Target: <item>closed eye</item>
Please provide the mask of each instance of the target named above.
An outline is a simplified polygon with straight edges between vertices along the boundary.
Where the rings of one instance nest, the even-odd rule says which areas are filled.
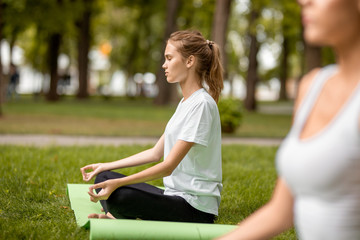
[[[170,55],[166,54],[165,57],[166,59],[170,61],[172,58]]]

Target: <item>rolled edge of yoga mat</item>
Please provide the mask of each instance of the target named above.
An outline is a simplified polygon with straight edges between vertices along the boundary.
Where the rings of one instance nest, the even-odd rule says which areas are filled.
[[[102,213],[101,210],[101,205],[99,202],[95,203],[91,202],[90,199],[89,195],[87,193],[91,184],[67,184],[67,192],[70,202],[70,206],[74,213],[77,225],[80,227],[89,228],[90,226],[88,215],[92,213],[98,213],[98,214]]]
[[[90,219],[90,240],[105,239],[150,240],[148,239],[164,240],[175,239],[173,240],[204,239],[212,239],[222,235],[236,228],[236,225],[211,224],[195,223],[171,222],[156,221],[136,220],[131,220],[119,219],[115,220],[107,219]]]

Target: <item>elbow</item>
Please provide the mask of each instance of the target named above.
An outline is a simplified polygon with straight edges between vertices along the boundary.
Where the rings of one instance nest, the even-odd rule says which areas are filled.
[[[174,167],[169,164],[167,164],[164,162],[163,162],[165,166],[164,165],[163,173],[163,177],[166,177],[171,175],[175,169]]]
[[[152,155],[151,159],[151,162],[159,162],[163,156],[163,153],[156,151],[157,150],[153,148],[154,149],[151,149],[152,152],[151,157]]]
[[[173,171],[174,170],[168,170],[164,171],[164,175],[163,173],[164,176],[162,177],[166,177],[171,175]]]

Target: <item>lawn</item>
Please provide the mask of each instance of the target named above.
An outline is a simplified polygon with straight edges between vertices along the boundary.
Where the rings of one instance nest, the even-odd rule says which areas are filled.
[[[106,100],[99,98],[92,98],[80,101],[72,98],[65,98],[56,103],[50,103],[40,99],[36,101],[31,96],[23,96],[20,100],[8,102],[3,105],[4,117],[0,118],[0,134],[53,134],[76,135],[117,136],[160,136],[163,132],[167,122],[175,111],[176,105],[162,107],[153,105],[151,99],[137,99],[117,98]],[[291,123],[291,113],[261,112],[251,112],[243,111],[243,119],[241,127],[237,129],[236,133],[225,136],[232,137],[266,137],[283,138],[289,130]],[[268,108],[269,105],[277,107],[282,107],[284,103],[259,103],[260,108]]]
[[[123,146],[119,147],[99,146],[77,147],[48,147],[44,148],[11,146],[0,146],[0,161],[2,165],[0,169],[0,180],[1,184],[0,193],[0,239],[88,239],[88,231],[77,227],[66,194],[66,183],[81,183],[80,167],[88,163],[110,161],[121,158],[140,151],[146,148],[145,146]],[[222,200],[219,217],[216,223],[227,224],[235,224],[250,214],[262,205],[269,199],[276,180],[276,172],[274,167],[275,147],[261,147],[234,145],[223,147],[223,180],[224,188],[222,194]],[[296,239],[295,232],[290,230],[275,239]],[[121,173],[130,174],[139,171],[145,167],[138,167],[129,169],[123,169]],[[150,183],[157,185],[162,185],[161,179]]]

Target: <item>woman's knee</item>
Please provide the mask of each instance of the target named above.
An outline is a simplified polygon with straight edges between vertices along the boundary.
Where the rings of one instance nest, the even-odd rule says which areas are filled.
[[[108,177],[110,171],[106,171],[99,173],[96,177],[94,183],[96,184],[102,182],[103,182],[109,179],[109,175]]]
[[[99,183],[110,179],[115,179],[119,178],[126,177],[126,175],[121,174],[117,172],[109,171],[105,171],[100,173],[96,176],[95,181],[95,183]]]
[[[108,208],[109,212],[116,215],[120,215],[128,217],[132,217],[132,211],[139,207],[135,197],[134,194],[134,190],[130,188],[122,187],[120,187],[113,192],[106,201]]]

